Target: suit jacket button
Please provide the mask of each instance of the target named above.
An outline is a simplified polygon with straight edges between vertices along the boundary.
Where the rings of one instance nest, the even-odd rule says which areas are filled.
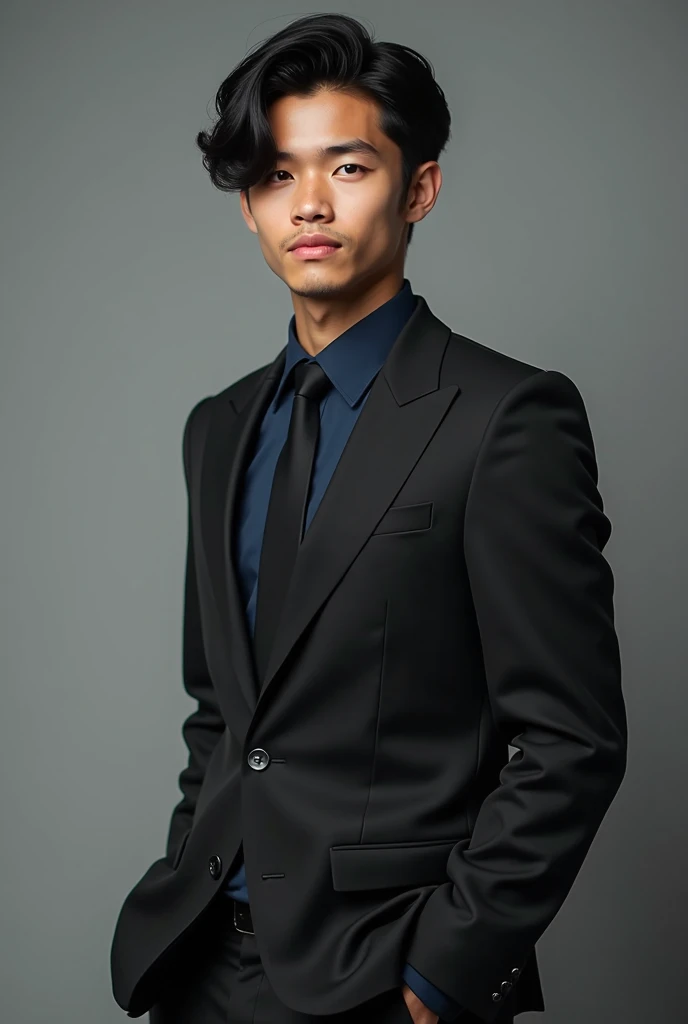
[[[494,1002],[498,1002],[501,1000],[502,996],[499,992],[493,992],[492,995],[492,999]]]
[[[501,991],[503,995],[508,995],[511,990],[513,986],[511,982],[507,981],[503,981],[501,984]]]
[[[217,855],[212,855],[209,859],[209,871],[212,878],[217,880],[220,876],[222,871],[222,863],[221,858]]]
[[[519,968],[514,968],[511,972],[511,976],[513,980],[513,981],[517,981],[520,976],[520,972],[521,973]]]
[[[266,768],[270,760],[268,753],[263,748],[254,748],[248,755],[248,765],[255,770],[262,770]]]

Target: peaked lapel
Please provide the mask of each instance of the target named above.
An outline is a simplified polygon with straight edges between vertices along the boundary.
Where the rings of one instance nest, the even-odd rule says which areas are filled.
[[[249,632],[239,580],[239,573],[234,561],[231,542],[238,522],[238,499],[243,479],[263,417],[271,402],[282,374],[286,358],[286,345],[259,377],[255,390],[239,409],[230,399],[216,402],[207,431],[200,486],[200,519],[208,572],[211,579],[219,616],[220,628],[224,631],[229,660],[251,715],[254,711],[258,689],[252,642]]]
[[[431,312],[423,297],[418,295],[416,308],[398,336],[373,385],[300,546],[262,684],[258,678],[230,540],[236,527],[241,484],[262,419],[273,397],[284,366],[286,346],[262,374],[253,393],[238,412],[218,404],[209,428],[202,478],[201,513],[207,560],[226,633],[231,662],[251,715],[271,697],[277,675],[295,644],[354,560],[409,475],[459,391],[457,384],[439,388],[441,364],[452,331]]]

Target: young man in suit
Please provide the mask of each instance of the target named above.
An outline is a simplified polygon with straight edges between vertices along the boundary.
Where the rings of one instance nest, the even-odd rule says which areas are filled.
[[[186,423],[183,448],[189,510],[184,636],[184,686],[198,705],[182,727],[190,758],[179,779],[183,798],[172,814],[166,852],[133,888],[120,913],[112,950],[113,994],[132,1017],[149,1011],[153,1024],[243,1024],[509,1022],[517,1012],[544,1009],[534,946],[562,905],[625,772],[627,733],[614,621],[612,572],[602,553],[612,528],[600,498],[593,441],[582,398],[572,381],[453,333],[412,290],[403,268],[411,232],[435,205],[443,179],[437,159],[449,136],[450,112],[427,62],[410,48],[371,40],[357,20],[320,14],[294,22],[246,57],[218,90],[218,124],[197,139],[215,186],[240,193],[241,211],[270,268],[290,289],[294,312],[277,358],[196,405]]]

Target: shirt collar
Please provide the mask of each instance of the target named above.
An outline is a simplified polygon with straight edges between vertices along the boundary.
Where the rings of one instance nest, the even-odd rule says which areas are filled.
[[[346,402],[352,407],[358,402],[383,364],[401,330],[415,309],[416,299],[408,280],[404,278],[403,286],[395,295],[345,331],[326,346],[317,356],[313,357],[302,347],[296,335],[294,314],[289,322],[285,364],[273,402],[273,412],[278,406],[288,389],[287,382],[293,388],[293,380],[290,376],[291,369],[300,361],[317,361]]]

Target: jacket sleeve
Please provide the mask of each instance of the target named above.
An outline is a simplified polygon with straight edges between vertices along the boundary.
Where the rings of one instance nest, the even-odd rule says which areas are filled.
[[[427,1008],[436,1014],[441,1021],[459,1021],[460,1017],[465,1015],[464,1009],[420,975],[408,962],[403,969],[403,980]]]
[[[183,723],[182,733],[188,752],[188,763],[179,776],[178,784],[183,796],[173,811],[169,827],[166,848],[166,857],[173,864],[177,858],[185,837],[191,827],[198,795],[209,759],[225,728],[217,703],[205,656],[200,618],[192,524],[192,502],[194,463],[200,463],[197,453],[201,450],[204,430],[201,419],[206,420],[208,398],[204,398],[193,408],[186,421],[183,437],[183,458],[187,496],[188,518],[182,642],[182,672],[184,689],[196,703],[196,707]]]
[[[594,447],[584,403],[573,381],[558,371],[540,370],[513,386],[496,405],[485,430],[476,459],[465,508],[464,555],[483,652],[486,695],[496,728],[518,750],[500,772],[500,784],[483,799],[471,837],[456,844],[447,861],[448,880],[432,891],[417,920],[405,959],[432,983],[488,1023],[501,1012],[535,944],[562,906],[624,775],[626,766],[627,722],[621,687],[620,655],[614,623],[612,570],[602,554],[612,529],[600,496]]]

